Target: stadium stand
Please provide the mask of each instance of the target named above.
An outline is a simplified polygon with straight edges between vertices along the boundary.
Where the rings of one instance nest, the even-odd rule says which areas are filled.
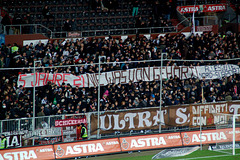
[[[197,66],[210,64],[200,60],[213,60],[235,58],[239,58],[239,35],[234,33],[228,34],[223,33],[217,34],[210,32],[202,35],[192,36],[187,38],[182,34],[172,36],[168,35],[154,39],[148,39],[145,37],[128,38],[124,42],[110,37],[107,39],[79,39],[75,42],[68,41],[64,44],[60,41],[49,42],[47,45],[39,44],[35,46],[29,45],[19,48],[14,44],[1,45],[1,51],[0,68],[17,68],[22,67],[25,69],[9,72],[1,72],[1,115],[1,119],[9,119],[21,117],[32,116],[32,89],[20,87],[18,88],[16,84],[18,74],[29,73],[33,71],[25,68],[33,65],[33,60],[41,60],[43,66],[47,67],[51,66],[92,63],[98,63],[98,54],[102,52],[106,55],[108,62],[117,62],[113,65],[104,65],[101,70],[110,71],[126,68],[117,63],[118,59],[121,62],[128,61],[132,62],[138,60],[153,60],[160,59],[161,56],[160,47],[163,52],[168,52],[168,59],[182,59],[199,60],[199,62],[181,62],[169,61],[163,65],[190,65]],[[171,25],[166,10],[161,15],[154,13],[155,9],[160,9],[166,6],[161,4],[158,8],[154,7],[160,5],[152,1],[139,1],[139,16],[133,18],[132,13],[133,2],[128,0],[108,1],[118,5],[107,4],[105,0],[105,7],[111,9],[95,10],[96,6],[90,3],[90,0],[73,0],[61,1],[52,0],[40,1],[2,0],[2,6],[12,15],[18,11],[23,18],[29,13],[34,23],[40,23],[58,31],[62,31],[66,19],[76,19],[76,27],[72,27],[79,31],[85,30],[126,28],[148,26]],[[239,88],[239,74],[225,79],[213,81],[200,81],[196,79],[179,80],[178,78],[174,77],[164,80],[164,86],[163,105],[173,105],[195,103],[201,101],[199,94],[201,85],[204,85],[206,101],[210,102],[234,99],[239,99],[240,88],[235,94],[234,85],[235,82]],[[63,84],[60,88],[53,84],[50,84],[42,88],[48,91],[44,94],[42,89],[37,89],[37,103],[38,109],[37,113],[41,111],[43,105],[45,115],[68,113],[80,113],[84,111],[90,112],[96,110],[96,99],[97,93],[96,88],[82,88],[84,89],[73,88],[67,84]],[[159,84],[156,82],[139,82],[141,83],[118,84],[114,84],[102,87],[101,92],[102,93],[101,110],[110,110],[131,108],[149,106],[157,106],[160,104],[159,95]],[[72,67],[67,70],[63,68],[57,69],[54,68],[43,71],[52,73],[57,72],[69,72],[76,75],[95,72],[99,69],[96,65],[87,67]],[[45,5],[49,6],[52,17],[49,20],[43,19],[42,10]],[[154,66],[160,63],[147,63],[139,65],[131,62],[127,68]],[[76,110],[69,110],[67,106],[74,105]],[[208,1],[208,3],[219,3],[222,1]],[[239,61],[231,61],[231,63],[239,65]],[[66,96],[67,90],[71,90],[70,94]],[[226,97],[223,96],[219,93],[227,93]],[[204,2],[199,0],[196,4],[201,4]],[[109,94],[102,96],[107,90]],[[183,1],[190,4],[193,1]],[[216,64],[221,64],[221,61],[217,61]],[[142,20],[136,21],[140,16]],[[104,44],[110,48],[105,49]],[[117,99],[116,103],[113,99]],[[73,45],[75,49],[71,48]],[[125,88],[132,88],[129,90]],[[122,103],[124,99],[125,104]]]
[[[172,60],[164,62],[164,66],[180,65],[191,66],[212,65],[213,63],[200,61],[202,60],[217,60],[239,58],[239,47],[238,46],[240,37],[233,33],[227,34],[215,34],[211,32],[201,35],[191,36],[187,38],[182,34],[175,35],[171,36],[167,34],[163,37],[158,37],[155,39],[148,39],[144,37],[128,38],[124,41],[112,38],[106,39],[79,39],[75,42],[68,41],[64,44],[60,41],[49,42],[45,46],[41,42],[34,47],[33,44],[19,48],[17,44],[11,45],[1,45],[1,55],[0,64],[1,68],[23,68],[20,70],[13,70],[10,72],[0,71],[1,81],[0,80],[1,91],[1,115],[1,119],[8,119],[32,116],[32,88],[17,87],[17,77],[19,74],[32,73],[32,69],[26,69],[30,66],[33,66],[33,60],[42,60],[42,66],[48,67],[53,66],[50,68],[42,70],[38,69],[39,72],[53,73],[57,72],[62,73],[70,73],[76,75],[97,72],[99,68],[95,65],[65,68],[55,68],[54,66],[64,65],[97,63],[99,53],[104,53],[107,58],[107,62],[116,62],[112,65],[102,65],[102,71],[109,71],[130,68],[153,66],[159,66],[160,62],[150,63],[143,63],[139,64],[133,62],[139,60],[153,60],[160,59],[161,55],[160,49],[161,47],[163,52],[167,52],[167,59],[177,59],[200,60],[195,62],[184,61],[180,62]],[[200,94],[202,85],[204,89],[205,102],[211,102],[240,99],[240,89],[239,83],[240,77],[239,74],[217,80],[205,80],[191,79],[181,80],[176,77],[172,77],[163,81],[163,100],[162,105],[173,105],[197,103],[202,101]],[[57,85],[49,83],[48,85],[36,89],[36,94],[37,116],[73,113],[78,113],[96,111],[97,105],[97,91],[95,87],[89,88],[73,88],[68,84],[62,84],[59,88]],[[159,82],[141,82],[136,83],[130,82],[127,84],[112,84],[101,88],[101,110],[112,110],[134,108],[139,108],[149,106],[159,106],[160,102],[159,97]],[[216,61],[215,65],[229,62]],[[127,61],[130,63],[123,65],[117,63]],[[230,63],[240,65],[237,60]],[[72,105],[74,109],[68,107]],[[110,48],[106,48],[104,44]]]
[[[85,24],[89,24],[93,28],[86,28],[82,27],[82,23],[77,23],[77,27],[71,29],[71,31],[75,31],[94,30],[98,29],[96,22],[100,19],[109,19],[111,23],[106,23],[108,28],[116,28],[111,24],[117,20],[120,28],[131,28],[136,27],[135,24],[136,18],[132,16],[133,0],[115,0],[109,1],[105,0],[101,1],[101,5],[100,8],[96,9],[95,1],[89,0],[70,0],[66,1],[52,0],[18,1],[12,0],[11,1],[3,0],[2,5],[3,9],[7,11],[12,18],[15,13],[19,13],[22,18],[26,16],[26,14],[30,14],[33,24],[41,24],[52,29],[52,31],[64,31],[64,21],[67,19],[77,19],[84,22]],[[154,7],[154,1],[139,1],[139,8],[137,17],[141,16],[146,25],[148,24],[147,20],[152,14]],[[43,15],[43,8],[47,5],[49,13],[47,17]],[[156,25],[159,24],[158,19],[160,17],[155,16],[154,19]],[[168,26],[171,26],[170,21],[164,20]],[[159,16],[161,17],[165,17],[165,13]],[[25,24],[24,20],[21,24]],[[132,22],[133,24],[129,24],[128,22]],[[164,2],[160,4],[165,4]]]

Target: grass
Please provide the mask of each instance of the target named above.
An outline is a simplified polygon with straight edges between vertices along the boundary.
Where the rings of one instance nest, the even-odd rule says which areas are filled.
[[[222,152],[214,151],[204,150],[200,151],[200,150],[194,152],[188,155],[180,157],[176,157],[162,158],[159,160],[182,160],[186,159],[203,160],[201,159],[208,160],[240,160],[240,149],[238,149],[236,150],[236,154],[235,156],[231,155],[232,150],[225,150]],[[131,157],[131,154],[129,154],[129,157],[120,158],[112,159],[113,160],[147,160],[151,160],[154,155],[150,155],[138,156]],[[226,153],[223,153],[224,152]]]

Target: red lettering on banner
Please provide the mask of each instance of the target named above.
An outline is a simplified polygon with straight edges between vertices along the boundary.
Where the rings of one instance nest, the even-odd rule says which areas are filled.
[[[54,83],[55,81],[55,74],[52,75],[52,79],[49,79],[49,73],[46,73],[46,85],[49,81],[50,82]]]
[[[63,74],[63,83],[67,82],[68,80],[67,81],[66,76],[69,76],[71,74]]]
[[[37,86],[38,80],[38,73],[35,73],[35,86]],[[34,86],[33,82],[34,81],[34,77],[33,76],[33,81],[32,80],[31,83],[32,88]],[[31,75],[34,75],[32,72]]]
[[[40,82],[42,81],[44,86],[45,84],[46,86],[46,74],[44,73],[39,73],[39,75],[38,86],[40,86]],[[43,75],[43,78],[41,78],[41,75]]]
[[[80,83],[77,83],[79,80],[80,82],[84,80],[81,79],[84,79],[83,76],[78,76],[77,75],[78,79],[74,79],[73,82],[73,86],[82,86],[84,84]]]
[[[59,86],[60,86],[62,85],[58,82],[62,80],[62,74],[58,73],[56,73],[55,79],[55,83]],[[58,79],[58,76],[60,76],[60,79]]]
[[[21,77],[28,76],[26,74],[23,74],[19,75],[19,82],[23,82],[23,85],[21,86],[25,87],[26,83],[26,81],[21,79],[23,78]]]

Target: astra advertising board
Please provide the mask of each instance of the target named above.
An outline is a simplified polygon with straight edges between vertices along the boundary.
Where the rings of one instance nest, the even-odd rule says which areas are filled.
[[[30,160],[39,159],[43,160],[64,159],[76,157],[105,154],[122,152],[138,150],[143,150],[161,148],[178,147],[182,146],[199,145],[201,136],[202,144],[208,144],[226,142],[232,142],[232,131],[231,127],[226,129],[210,130],[206,130],[202,131],[202,137],[199,131],[180,132],[149,135],[132,136],[126,137],[104,139],[84,141],[73,142],[69,143],[58,143],[50,145],[38,146],[0,150],[0,160]],[[236,141],[240,141],[240,128],[236,128]]]
[[[46,145],[42,146],[38,146],[28,147],[20,148],[10,149],[0,150],[0,160],[35,160],[33,159],[40,160],[38,159],[44,160],[48,160],[55,159],[53,147],[52,145]]]
[[[166,134],[147,135],[139,136],[124,137],[120,138],[120,142],[122,150],[123,151],[143,150],[149,149],[160,148],[164,148],[173,147],[182,146],[182,142],[181,140],[180,133],[168,133]]]
[[[118,138],[113,138],[109,139],[94,140],[88,141],[83,141],[71,143],[66,143],[58,144],[54,145],[54,147],[56,155],[56,159],[69,158],[74,157],[85,156],[101,154],[105,154],[109,153],[120,152],[120,146]]]

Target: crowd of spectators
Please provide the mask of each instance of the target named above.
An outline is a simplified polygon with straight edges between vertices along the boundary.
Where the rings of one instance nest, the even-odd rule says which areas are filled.
[[[0,50],[0,88],[0,109],[1,119],[8,119],[24,117],[31,117],[33,113],[32,88],[25,88],[17,85],[18,74],[33,73],[33,62],[35,60],[39,60],[43,63],[37,65],[46,68],[37,69],[37,72],[58,73],[69,73],[75,75],[98,72],[98,55],[106,55],[106,63],[102,64],[100,70],[102,72],[124,69],[152,66],[161,66],[159,61],[141,63],[134,61],[143,60],[157,60],[161,58],[161,53],[166,51],[168,60],[164,62],[163,66],[170,66],[174,65],[183,66],[195,66],[232,63],[239,65],[239,60],[227,61],[227,59],[231,59],[240,58],[239,41],[240,37],[234,33],[226,34],[215,34],[212,32],[199,35],[192,35],[188,37],[182,34],[172,35],[167,34],[163,37],[149,38],[136,36],[123,40],[110,37],[106,39],[89,38],[85,39],[69,40],[50,41],[44,45],[41,41],[36,45],[31,44],[20,47],[16,44],[1,45]],[[213,102],[240,99],[240,77],[238,74],[230,77],[224,77],[218,80],[192,79],[181,80],[177,77],[173,77],[163,80],[163,98],[162,105],[165,106],[205,102]],[[97,88],[82,88],[74,87],[69,84],[63,84],[58,86],[49,82],[45,87],[36,87],[36,116],[92,112],[97,110],[98,93]],[[155,81],[147,82],[141,81],[139,82],[130,82],[126,84],[112,84],[101,87],[101,91],[100,110],[115,110],[159,106],[160,102],[159,81]],[[203,86],[205,99],[201,99],[201,87]],[[203,60],[219,60],[224,58],[226,61],[221,61],[207,62]],[[184,61],[186,59],[199,61]],[[69,67],[63,67],[67,65],[76,65]],[[184,60],[182,61],[176,61],[173,59]]]

